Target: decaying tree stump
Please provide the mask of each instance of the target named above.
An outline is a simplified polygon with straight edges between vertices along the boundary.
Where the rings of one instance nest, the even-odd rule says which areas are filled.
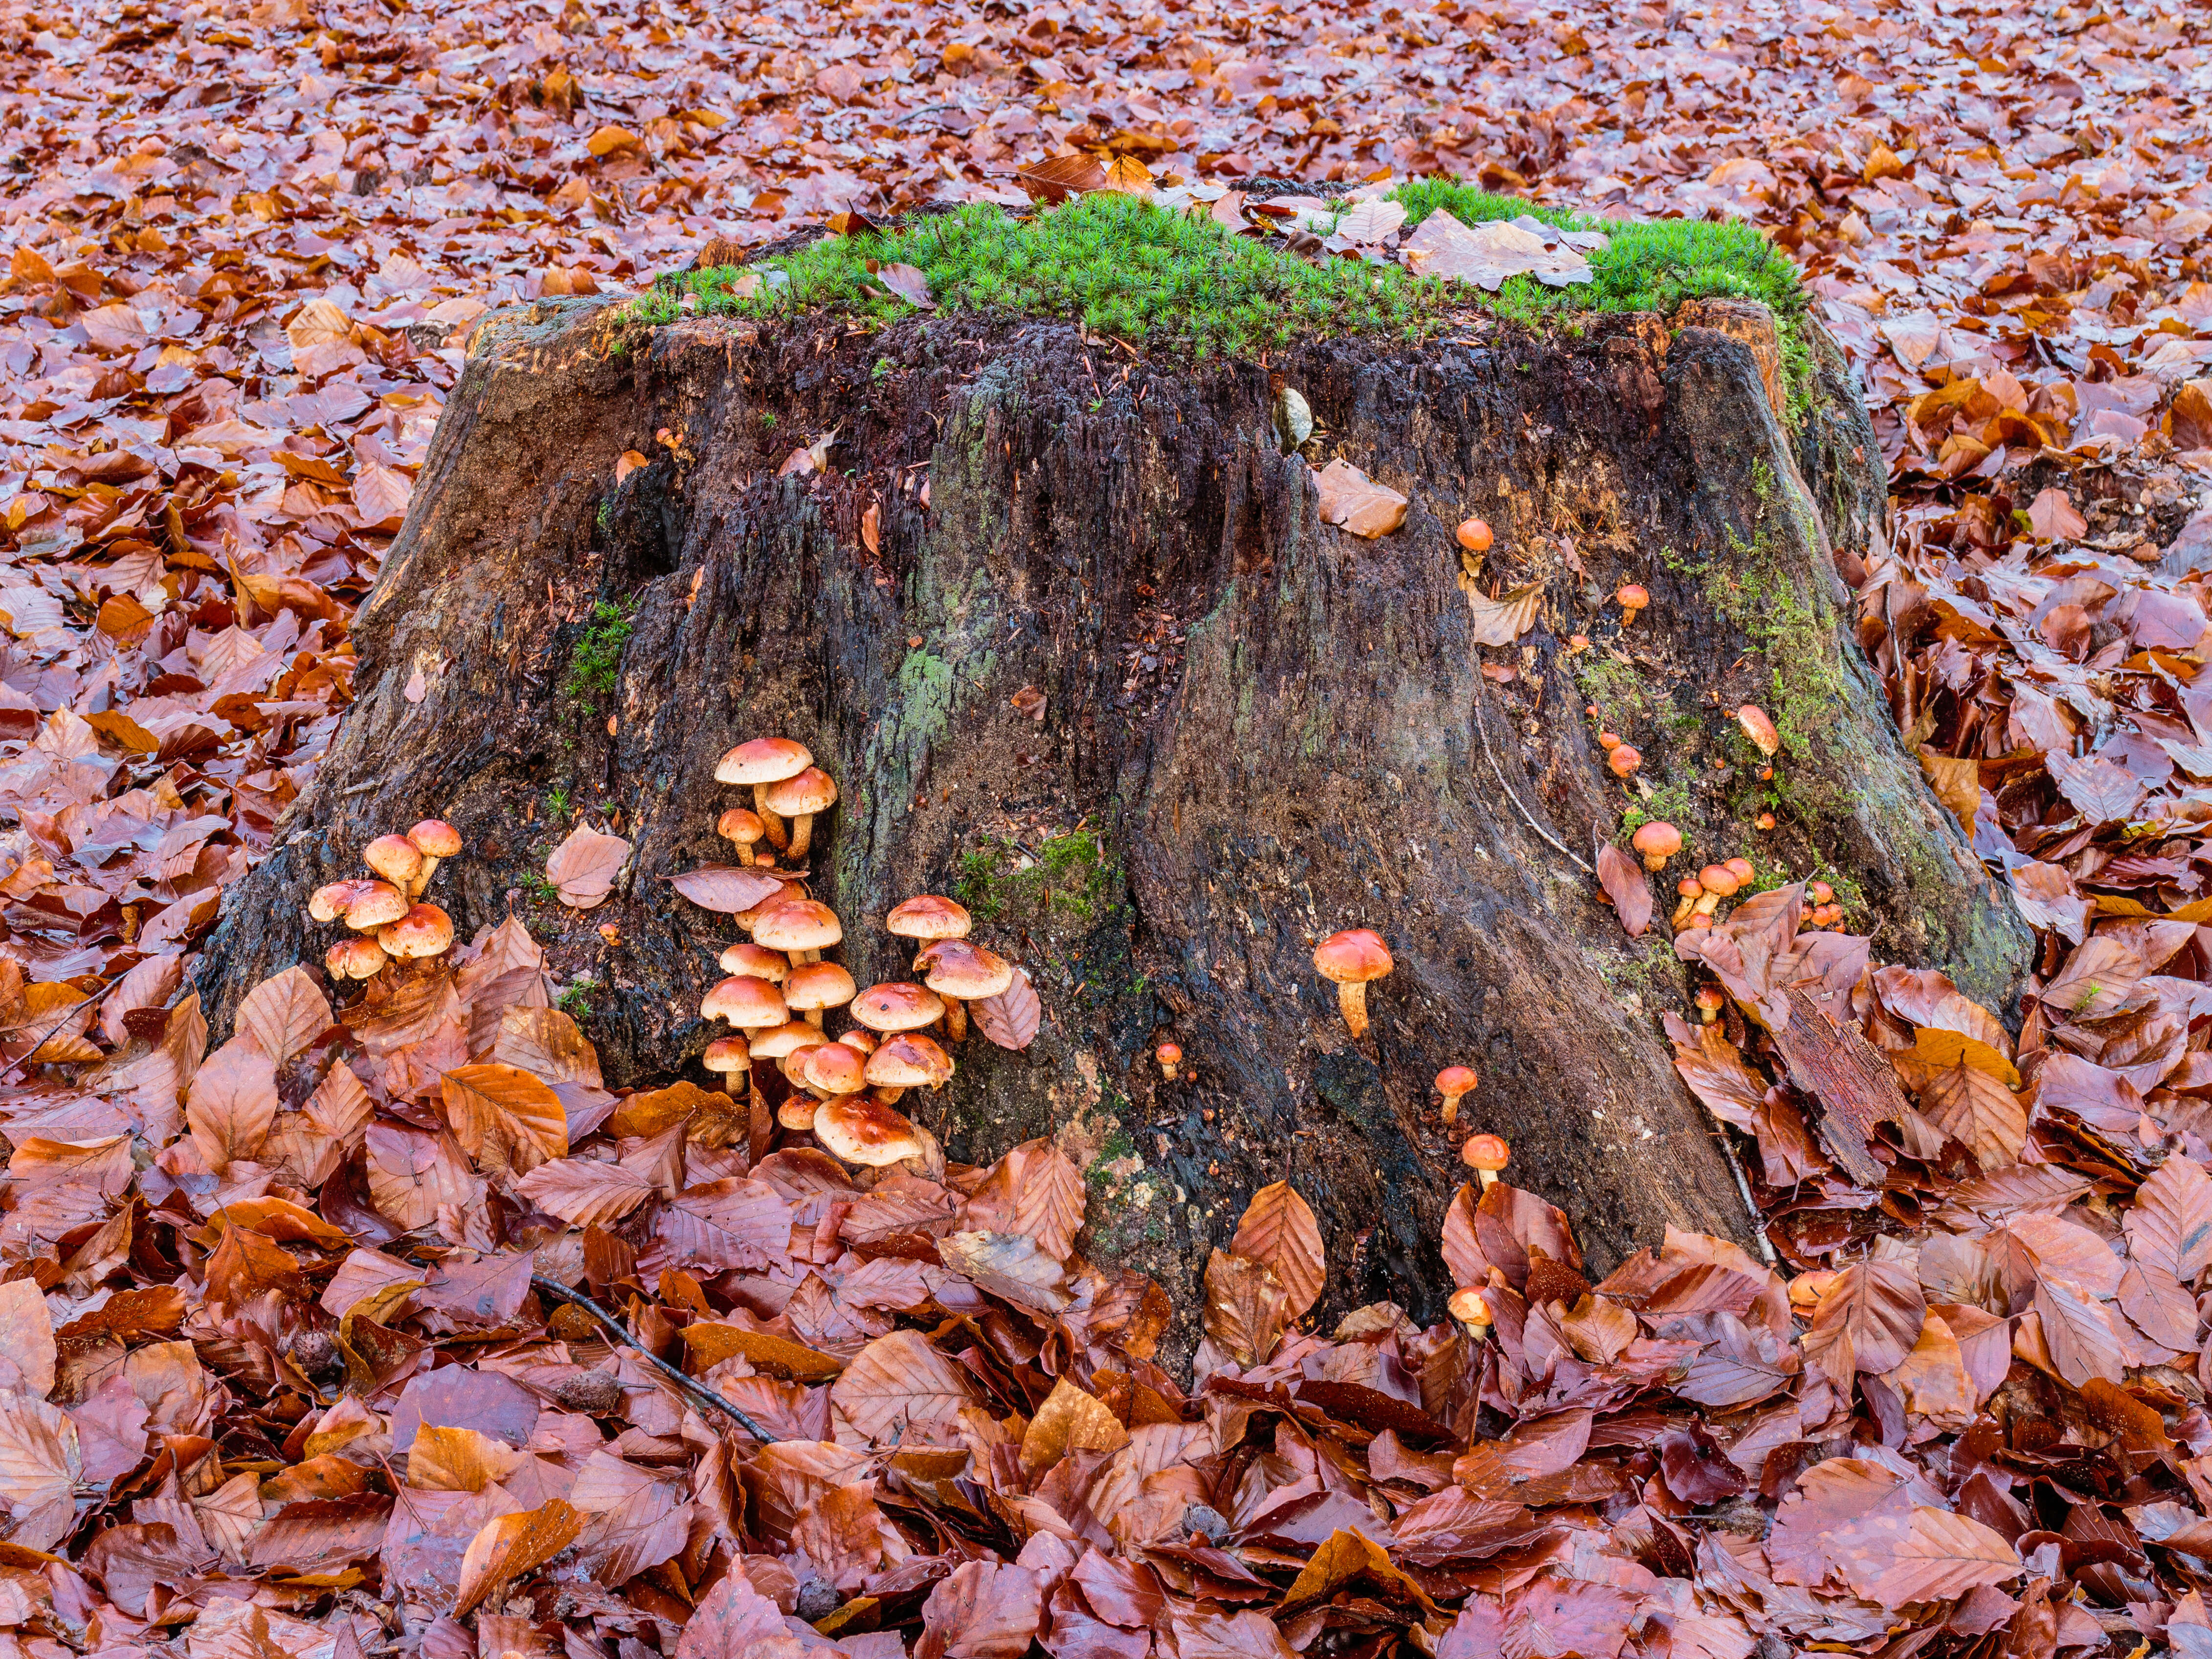
[[[712,781],[718,756],[757,734],[802,740],[844,793],[816,835],[815,892],[847,920],[843,958],[861,985],[905,973],[881,917],[913,892],[963,895],[984,938],[1028,966],[1048,1010],[1040,1039],[1021,1054],[969,1041],[951,1087],[914,1103],[958,1158],[1060,1130],[1096,1148],[1088,1249],[1170,1274],[1191,1273],[1261,1182],[1291,1177],[1322,1218],[1336,1308],[1387,1295],[1432,1318],[1449,1289],[1433,1244],[1470,1126],[1510,1138],[1513,1178],[1565,1207],[1599,1269],[1674,1225],[1748,1238],[1751,1224],[1708,1119],[1678,1083],[1656,1018],[1686,990],[1662,924],[1676,877],[1734,854],[1832,879],[1883,957],[1941,965],[1985,1003],[2009,1002],[2028,946],[1905,751],[1856,644],[1838,560],[1854,568],[1884,499],[1878,453],[1849,371],[1825,338],[1812,410],[1787,430],[1772,325],[1755,306],[1589,319],[1585,332],[1486,329],[1441,346],[1316,341],[1257,368],[1152,359],[1059,322],[921,316],[871,332],[834,320],[691,319],[622,341],[602,301],[502,311],[477,327],[403,532],[358,622],[357,702],[318,781],[279,829],[277,850],[231,896],[202,981],[219,1034],[245,988],[329,942],[301,908],[314,884],[352,872],[367,839],[430,813],[450,818],[471,844],[438,878],[463,934],[520,910],[549,944],[558,971],[597,978],[585,1023],[613,1084],[678,1072],[716,1034],[696,1013],[734,927],[675,895],[667,877],[732,857],[714,826],[738,793]],[[1692,844],[1662,880],[1661,925],[1632,942],[1577,865],[1633,804],[1679,823]],[[1310,403],[1313,465],[1340,453],[1412,498],[1402,529],[1367,541],[1322,522],[1311,465],[1272,434],[1270,369]],[[533,896],[527,879],[580,815],[637,843],[613,900],[583,915]],[[1355,1044],[1310,958],[1318,936],[1364,925],[1389,940],[1396,971],[1370,989],[1371,1034]],[[1536,625],[1502,650],[1470,642],[1478,600],[1540,583]],[[1586,704],[1644,752],[1649,804],[1607,775]],[[1771,786],[1732,714],[1746,701],[1773,714],[1785,744]],[[1480,1073],[1455,1127],[1442,1122],[1430,1080],[1455,1061]],[[1495,547],[1470,574],[1453,531],[1470,514],[1495,527]],[[611,691],[578,663],[618,637],[631,621]],[[777,476],[793,451],[831,434],[827,471]],[[1624,634],[1613,590],[1632,580],[1653,602]],[[1180,1081],[1162,1080],[1152,1049],[1171,1035],[1187,1056]]]

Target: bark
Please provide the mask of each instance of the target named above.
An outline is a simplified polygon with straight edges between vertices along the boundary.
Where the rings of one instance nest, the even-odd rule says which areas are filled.
[[[520,908],[566,972],[601,980],[585,1024],[616,1085],[684,1068],[715,1034],[696,1014],[734,927],[674,896],[664,878],[699,864],[737,862],[714,822],[740,795],[710,777],[725,748],[759,734],[804,741],[843,793],[815,829],[816,893],[846,919],[842,958],[861,985],[903,975],[908,955],[879,920],[911,892],[966,892],[992,919],[977,933],[1027,966],[1048,1009],[1043,1034],[1022,1054],[969,1040],[948,1090],[906,1103],[968,1159],[1054,1131],[1094,1148],[1091,1253],[1192,1275],[1259,1184],[1288,1176],[1316,1206],[1331,1247],[1327,1309],[1389,1296],[1431,1319],[1450,1289],[1433,1244],[1469,1127],[1510,1138],[1512,1179],[1565,1207],[1599,1271],[1673,1225],[1750,1239],[1752,1225],[1710,1121],[1678,1084],[1656,1017],[1686,993],[1662,922],[1679,873],[1740,851],[1856,885],[1851,920],[1887,958],[1942,965],[1984,1001],[2010,1002],[2028,946],[1902,747],[1853,633],[1837,559],[1855,569],[1884,497],[1877,449],[1850,374],[1826,340],[1815,408],[1786,432],[1771,325],[1759,308],[1717,307],[1425,347],[1317,341],[1273,361],[1320,421],[1314,460],[1340,453],[1413,499],[1403,529],[1369,542],[1321,523],[1308,460],[1278,450],[1263,369],[1146,358],[1060,323],[918,318],[879,331],[688,320],[617,350],[603,303],[510,309],[478,326],[402,533],[358,622],[357,707],[269,859],[234,892],[201,978],[219,1031],[246,988],[327,942],[303,903],[374,835],[435,812],[469,839],[433,887],[465,934]],[[1632,740],[1692,846],[1666,875],[1660,926],[1633,942],[1553,839],[1586,861],[1631,801],[1594,745],[1591,701]],[[637,844],[613,900],[579,916],[523,890],[580,808]],[[1319,935],[1364,925],[1389,941],[1396,971],[1369,989],[1371,1033],[1354,1043],[1310,955]],[[574,702],[571,659],[599,599],[635,604],[616,690]],[[1539,623],[1509,649],[1475,647],[1469,592],[1540,582]],[[1746,700],[1768,707],[1790,741],[1769,791],[1731,714]],[[1430,1080],[1453,1062],[1480,1073],[1455,1127],[1443,1123]],[[1018,866],[1079,823],[1099,836],[1103,857]],[[1466,572],[1452,531],[1475,513],[1498,537],[1479,578]],[[830,476],[775,476],[790,452],[836,428]],[[1654,602],[1623,637],[1611,593],[1633,579]],[[1171,1035],[1186,1054],[1179,1080],[1163,1081],[1151,1050]],[[1763,838],[1748,820],[1770,799],[1784,822]]]

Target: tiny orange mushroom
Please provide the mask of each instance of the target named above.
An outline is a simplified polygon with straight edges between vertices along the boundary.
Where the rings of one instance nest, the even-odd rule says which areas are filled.
[[[1624,629],[1632,624],[1638,614],[1650,605],[1650,597],[1646,590],[1638,584],[1631,583],[1621,586],[1614,596],[1623,611],[1622,625]]]
[[[1646,871],[1656,872],[1662,870],[1669,860],[1681,850],[1683,837],[1676,826],[1662,820],[1655,820],[1640,826],[1632,838],[1632,846],[1642,856]]]
[[[1441,1070],[1435,1079],[1435,1087],[1443,1099],[1442,1115],[1444,1121],[1449,1123],[1455,1121],[1461,1098],[1476,1088],[1478,1082],[1477,1073],[1467,1066],[1455,1065]]]
[[[1462,1148],[1462,1161],[1477,1172],[1480,1185],[1486,1189],[1497,1182],[1498,1172],[1504,1168],[1510,1158],[1510,1146],[1504,1139],[1493,1133],[1483,1133],[1471,1137]]]

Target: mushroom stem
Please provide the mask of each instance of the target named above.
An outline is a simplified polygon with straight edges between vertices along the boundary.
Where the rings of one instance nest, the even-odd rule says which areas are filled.
[[[948,1040],[957,1042],[965,1041],[968,1031],[968,1021],[964,1003],[959,999],[945,994],[942,999],[944,1005],[943,1024]]]
[[[405,890],[410,898],[418,897],[426,888],[440,860],[435,855],[425,854],[422,858],[421,866],[416,877],[408,884]]]
[[[902,1087],[886,1085],[877,1085],[871,1091],[872,1096],[878,1103],[887,1106],[895,1106],[906,1091]]]
[[[752,867],[755,863],[755,857],[750,844],[738,842],[735,846],[742,867]]]
[[[1496,1171],[1489,1170],[1479,1170],[1476,1171],[1481,1189],[1486,1190],[1498,1181],[1498,1176]]]
[[[1365,1036],[1369,1024],[1365,1002],[1366,983],[1359,981],[1346,981],[1338,985],[1340,1012],[1351,1033],[1356,1039]]]
[[[823,1029],[823,1010],[819,1008],[803,1010],[804,1017],[808,1023],[818,1030]]]
[[[818,949],[806,949],[787,952],[795,966],[822,960],[822,951]]]
[[[788,843],[785,822],[769,805],[767,797],[769,784],[757,782],[754,786],[757,814],[761,817],[769,842],[781,853]]]
[[[799,814],[790,821],[790,831],[787,855],[794,861],[805,858],[811,843],[811,834],[814,813]]]

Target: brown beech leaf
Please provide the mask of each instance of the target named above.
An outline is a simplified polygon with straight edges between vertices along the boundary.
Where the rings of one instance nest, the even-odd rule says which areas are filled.
[[[934,307],[926,274],[917,267],[907,264],[893,263],[878,265],[871,274],[894,295],[915,307],[927,308]]]
[[[486,1165],[525,1174],[550,1159],[563,1158],[568,1150],[566,1112],[552,1088],[532,1074],[511,1065],[488,1063],[458,1067],[446,1073],[441,1084],[442,1096],[456,1140],[465,1152]]]
[[[2027,509],[2033,530],[2039,538],[2053,540],[2077,540],[2087,533],[2087,524],[2064,489],[2052,485],[2039,492]]]
[[[945,1443],[962,1409],[974,1396],[961,1372],[919,1332],[901,1329],[867,1343],[830,1389],[831,1401],[858,1435],[872,1443],[881,1443],[896,1431],[902,1443]]]
[[[1211,1253],[1204,1279],[1206,1302],[1202,1322],[1206,1336],[1226,1356],[1246,1369],[1262,1364],[1273,1355],[1288,1317],[1288,1293],[1267,1263],[1215,1249]]]
[[[1365,538],[1377,538],[1395,532],[1403,524],[1408,504],[1407,496],[1370,480],[1360,469],[1338,456],[1316,475],[1319,487],[1319,511],[1323,520]]]
[[[75,1520],[74,1490],[82,1468],[77,1431],[69,1416],[45,1401],[27,1394],[0,1390],[0,1499],[15,1520],[9,1541],[33,1549],[49,1550],[64,1535]]]
[[[1278,1182],[1255,1192],[1243,1215],[1230,1246],[1231,1253],[1267,1263],[1285,1291],[1285,1320],[1293,1322],[1304,1315],[1319,1297],[1327,1273],[1326,1254],[1316,1218],[1304,1199],[1285,1182]]]
[[[782,890],[782,883],[754,869],[732,866],[703,866],[667,878],[679,894],[702,908],[720,914],[736,915],[752,909]]]
[[[963,1226],[968,1229],[1032,1237],[1043,1252],[1055,1260],[1064,1260],[1070,1253],[1086,1211],[1087,1190],[1081,1170],[1055,1141],[1041,1139],[1019,1144],[994,1163],[974,1188],[963,1213]]]
[[[2143,793],[2143,784],[2131,771],[2102,757],[2078,758],[2057,753],[2045,756],[2045,769],[2066,800],[2092,824],[2126,821]]]
[[[599,832],[579,824],[547,860],[546,874],[562,903],[581,909],[595,908],[608,897],[613,881],[629,857],[632,844],[622,836]]]
[[[2018,1097],[1998,1078],[1960,1061],[1946,1070],[1934,1072],[1920,1092],[1923,1109],[1931,1123],[1966,1146],[1984,1170],[1995,1170],[2016,1163],[2027,1139],[2027,1115]]]
[[[1027,1048],[1036,1036],[1042,1017],[1042,1003],[1024,969],[1017,966],[1006,990],[967,1005],[970,1015],[981,1035],[1000,1048],[1018,1051]]]
[[[1026,1567],[1006,1562],[966,1561],[933,1589],[922,1608],[923,1634],[915,1650],[916,1659],[1022,1659],[1037,1634],[1043,1619],[1043,1589],[1037,1575]]]
[[[1852,1540],[1838,1553],[1842,1571],[1854,1595],[1891,1607],[1948,1600],[1979,1586],[2002,1584],[2018,1576],[2024,1570],[2018,1553],[2001,1534],[1969,1516],[1923,1504],[1902,1517],[1884,1515],[1853,1529]]]
[[[58,1346],[50,1310],[34,1279],[19,1279],[0,1283],[0,1386],[45,1398],[54,1388]]]
[[[1071,1451],[1110,1452],[1128,1443],[1128,1431],[1103,1402],[1065,1377],[1056,1382],[1052,1391],[1032,1418],[1020,1447],[1020,1464],[1034,1479]]]
[[[2044,1344],[2060,1377],[2077,1389],[2099,1377],[2116,1384],[2124,1379],[2124,1364],[2119,1334],[2110,1309],[2093,1293],[2068,1280],[2039,1271],[2036,1278],[2033,1306],[2040,1320]]]
[[[700,1268],[713,1273],[738,1268],[764,1269],[782,1257],[789,1243],[792,1207],[767,1182],[750,1177],[730,1177],[687,1188],[659,1213],[654,1221],[655,1236],[667,1247],[672,1264]]]
[[[582,1516],[565,1501],[555,1498],[534,1510],[498,1516],[484,1524],[470,1542],[460,1566],[455,1614],[465,1614],[507,1583],[527,1576],[574,1542],[582,1528]]]
[[[745,1572],[733,1570],[725,1573],[684,1623],[674,1659],[747,1659],[788,1639],[783,1613],[775,1602],[757,1589]]]
[[[1514,644],[1536,621],[1543,592],[1541,583],[1532,583],[1508,589],[1500,598],[1492,600],[1470,580],[1463,582],[1472,617],[1470,637],[1476,645],[1502,647]]]
[[[331,1006],[308,970],[296,964],[254,987],[240,1001],[235,1019],[238,1033],[251,1037],[272,1060],[280,1066],[294,1058],[333,1023]]]
[[[234,1038],[210,1054],[194,1077],[187,1097],[185,1118],[200,1153],[210,1167],[219,1170],[235,1159],[249,1158],[258,1152],[275,1119],[279,1103],[272,1058],[252,1040]]]
[[[1033,199],[1058,204],[1074,196],[1106,189],[1106,166],[1095,155],[1085,152],[1053,157],[1016,171],[1015,179]]]
[[[2203,1166],[2184,1154],[2170,1155],[2156,1172],[2139,1186],[2123,1222],[2131,1257],[2161,1268],[2183,1285],[2193,1286],[2212,1257],[2212,1179]]]
[[[540,1164],[515,1182],[515,1192],[541,1210],[580,1226],[605,1226],[629,1213],[656,1189],[653,1180],[621,1164],[595,1158],[564,1158]]]
[[[1887,1372],[1901,1364],[1917,1341],[1925,1313],[1925,1298],[1911,1267],[1905,1263],[1872,1261],[1853,1263],[1842,1269],[1820,1300],[1802,1346],[1807,1358],[1820,1364],[1831,1379],[1847,1388],[1856,1372]]]
[[[1598,878],[1625,931],[1632,938],[1638,937],[1649,927],[1654,903],[1648,878],[1638,861],[1610,842],[1601,839],[1596,845],[1595,858]]]

